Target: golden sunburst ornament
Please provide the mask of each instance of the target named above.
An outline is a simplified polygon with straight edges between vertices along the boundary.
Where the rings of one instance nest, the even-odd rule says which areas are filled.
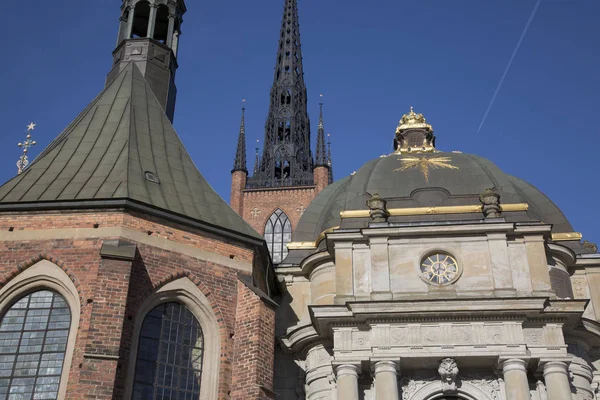
[[[452,161],[450,157],[436,156],[438,157],[408,157],[397,159],[402,162],[403,166],[399,168],[394,170],[394,172],[401,171],[405,171],[412,168],[420,168],[424,176],[427,183],[429,183],[429,168],[434,169],[447,169],[458,170],[459,168],[450,164],[451,160]]]

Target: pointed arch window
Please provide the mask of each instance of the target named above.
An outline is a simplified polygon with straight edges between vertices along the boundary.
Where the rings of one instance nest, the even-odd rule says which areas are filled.
[[[60,294],[50,290],[39,290],[25,296],[13,304],[3,316],[0,325],[0,398],[31,399],[58,399],[58,394],[61,378],[71,323],[71,313],[66,301]]]
[[[287,256],[288,252],[287,244],[291,242],[292,230],[290,221],[288,217],[281,209],[277,209],[270,217],[267,222],[265,228],[265,239],[274,264],[278,264]]]
[[[132,400],[177,399],[198,399],[200,395],[204,347],[204,336],[198,320],[186,306],[177,302],[169,302],[161,304],[154,308],[145,317],[141,327],[135,367],[133,393]]]

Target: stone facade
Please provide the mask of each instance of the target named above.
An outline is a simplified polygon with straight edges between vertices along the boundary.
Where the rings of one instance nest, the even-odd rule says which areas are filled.
[[[367,229],[335,229],[297,265],[276,268],[284,295],[277,317],[277,332],[283,353],[292,353],[301,372],[275,370],[275,389],[283,399],[384,399],[423,400],[449,397],[464,399],[492,400],[508,399],[581,400],[596,399],[600,374],[594,371],[600,366],[600,325],[594,312],[600,305],[592,293],[598,291],[590,282],[600,264],[600,259],[594,256],[577,257],[564,246],[549,241],[551,226],[513,223],[499,218],[483,224],[462,223],[440,226],[396,226],[392,223],[370,224]],[[421,263],[429,254],[450,254],[458,264],[457,279],[446,285],[432,285],[421,272]],[[567,274],[556,279],[556,270]],[[290,375],[302,377],[294,382]]]

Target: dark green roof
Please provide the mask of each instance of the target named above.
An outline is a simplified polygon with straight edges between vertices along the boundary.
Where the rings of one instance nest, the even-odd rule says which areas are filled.
[[[558,207],[541,192],[529,183],[504,173],[492,162],[484,158],[473,155],[460,153],[435,153],[434,157],[444,157],[453,168],[430,168],[428,180],[417,164],[414,168],[402,169],[403,164],[402,159],[408,157],[415,158],[421,155],[402,155],[394,154],[372,160],[363,165],[356,173],[329,186],[312,201],[300,220],[293,237],[294,242],[306,242],[316,240],[322,231],[335,226],[346,228],[359,228],[368,225],[368,219],[345,219],[342,224],[339,211],[350,210],[367,210],[366,201],[368,197],[367,193],[377,193],[388,201],[388,208],[445,206],[471,204],[480,205],[479,196],[485,189],[495,187],[502,203],[529,203],[528,212],[506,214],[507,220],[512,222],[531,221],[542,221],[553,225],[553,232],[571,232],[573,229]],[[408,217],[393,217],[392,222],[446,221],[461,219],[480,219],[481,215],[471,214],[469,215],[431,215]]]
[[[211,187],[196,167],[145,79],[134,63],[130,63],[108,87],[78,116],[73,123],[50,144],[24,172],[0,187],[0,204],[128,199],[255,238],[261,238]]]

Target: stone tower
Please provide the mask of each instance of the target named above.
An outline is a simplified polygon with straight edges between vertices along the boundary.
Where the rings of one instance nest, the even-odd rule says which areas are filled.
[[[291,239],[291,234],[304,211],[313,198],[331,182],[331,163],[325,149],[325,134],[323,124],[322,103],[319,124],[317,159],[313,159],[311,148],[310,121],[307,110],[308,95],[305,83],[298,17],[297,0],[285,0],[277,53],[273,83],[270,93],[270,104],[265,126],[262,157],[257,156],[252,176],[248,176],[245,161],[245,145],[242,132],[240,133],[232,178],[231,206],[260,233],[264,235],[275,263],[281,262],[287,253],[286,245]]]
[[[183,0],[123,0],[116,48],[113,52],[113,67],[107,77],[106,86],[110,85],[118,75],[131,61],[135,63],[146,79],[172,123],[176,99],[175,73],[178,67],[177,60],[177,55],[183,15],[187,10]]]

